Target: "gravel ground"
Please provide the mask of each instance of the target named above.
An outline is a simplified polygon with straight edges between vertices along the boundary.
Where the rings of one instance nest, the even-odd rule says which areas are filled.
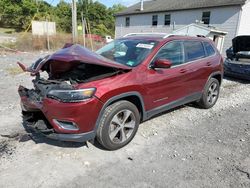
[[[49,140],[38,135],[30,136],[23,130],[17,91],[19,83],[31,87],[31,79],[28,74],[17,72],[15,62],[20,61],[29,64],[46,53],[33,54],[29,53],[23,54],[1,54],[0,59],[0,136],[0,173],[0,187],[110,187],[210,187],[230,187],[235,188],[250,187],[250,100],[250,88],[248,83],[225,79],[222,86],[221,95],[217,103],[212,109],[206,110],[199,109],[191,105],[183,106],[141,124],[137,134],[132,142],[127,146],[117,151],[105,151],[98,146],[90,143],[82,144],[60,142]]]

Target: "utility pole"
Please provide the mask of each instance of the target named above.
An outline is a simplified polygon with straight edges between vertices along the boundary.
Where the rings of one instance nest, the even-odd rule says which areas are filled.
[[[36,0],[37,14],[39,10],[38,9],[38,0]]]
[[[77,35],[77,11],[76,0],[72,0],[72,35],[73,43],[77,43],[78,36]]]
[[[46,40],[47,44],[47,48],[50,52],[50,46],[49,33],[49,23],[47,17],[46,19],[46,27],[47,33],[46,31],[47,37],[46,35],[47,38],[47,42]]]
[[[82,33],[83,37],[84,47],[86,46],[85,37],[85,27],[83,15],[83,12],[81,12],[81,16],[82,26]]]

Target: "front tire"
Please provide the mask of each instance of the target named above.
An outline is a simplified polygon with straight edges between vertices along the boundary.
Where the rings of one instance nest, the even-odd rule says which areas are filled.
[[[220,91],[220,84],[218,80],[214,78],[211,78],[206,85],[204,91],[200,100],[198,103],[198,104],[201,108],[208,109],[214,106],[216,103],[218,99]]]
[[[126,145],[133,139],[138,129],[138,128],[140,121],[140,114],[136,106],[133,104],[127,101],[122,100],[124,101],[119,101],[107,107],[104,112],[100,121],[100,123],[97,132],[97,139],[100,144],[105,148],[109,150],[115,150],[125,146]]]

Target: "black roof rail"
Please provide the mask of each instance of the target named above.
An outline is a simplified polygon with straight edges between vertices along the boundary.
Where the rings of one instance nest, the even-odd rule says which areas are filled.
[[[202,35],[197,35],[197,37],[206,38],[206,36]]]

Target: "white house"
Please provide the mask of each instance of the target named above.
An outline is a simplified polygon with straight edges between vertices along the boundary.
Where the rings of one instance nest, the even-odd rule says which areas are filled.
[[[223,49],[225,37],[227,34],[228,33],[220,30],[219,30],[216,28],[209,25],[201,24],[190,24],[186,26],[179,29],[174,30],[171,34],[178,35],[197,36],[204,36],[213,40],[218,50],[219,50],[222,54],[224,49]]]
[[[242,35],[250,35],[250,0],[151,0],[138,3],[116,14],[116,26],[115,30],[117,38],[129,33],[150,32],[171,33],[174,31],[193,23],[202,22],[205,24],[214,26],[220,30],[227,32],[227,34],[225,38],[223,52],[232,45],[231,41],[235,36]]]

